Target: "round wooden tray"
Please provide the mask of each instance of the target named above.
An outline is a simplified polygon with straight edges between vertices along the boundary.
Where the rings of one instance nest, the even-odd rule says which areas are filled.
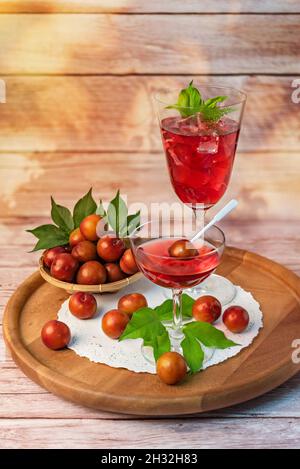
[[[207,411],[232,405],[248,400],[264,393],[279,385],[292,376],[300,369],[300,365],[292,362],[292,342],[296,339],[300,339],[300,278],[282,266],[252,253],[232,248],[227,248],[218,272],[251,292],[260,303],[264,316],[264,327],[252,344],[235,357],[184,380],[180,385],[168,386],[160,382],[157,376],[145,373],[134,373],[124,369],[115,369],[105,365],[93,363],[68,349],[57,352],[47,349],[40,340],[40,330],[45,322],[56,317],[60,305],[67,297],[66,292],[49,284],[43,280],[39,273],[35,273],[20,286],[9,301],[4,316],[4,337],[15,361],[27,376],[51,392],[75,402],[98,409],[130,414],[163,416],[189,414]]]

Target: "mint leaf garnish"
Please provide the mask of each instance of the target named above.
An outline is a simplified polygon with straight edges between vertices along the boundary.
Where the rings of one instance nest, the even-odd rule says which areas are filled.
[[[82,220],[86,217],[95,213],[97,208],[97,205],[93,198],[92,193],[92,188],[91,188],[86,195],[79,200],[76,204],[74,208],[73,214],[74,224],[75,228],[79,227],[80,224]]]
[[[52,196],[51,198],[51,215],[52,219],[56,225],[68,234],[74,229],[74,223],[72,215],[69,209],[60,205],[56,204]]]
[[[183,118],[198,114],[200,114],[202,120],[214,122],[219,120],[223,116],[234,110],[232,107],[219,107],[218,104],[224,102],[227,98],[227,96],[217,96],[213,98],[210,98],[205,101],[202,99],[201,94],[199,90],[193,86],[193,81],[191,81],[187,88],[181,90],[178,97],[177,103],[166,107],[168,109],[174,109],[178,110]]]
[[[180,91],[178,98],[177,103],[173,105],[167,106],[167,109],[175,109],[179,111],[182,117],[187,117],[195,114],[199,111],[202,101],[200,93],[198,89],[193,86],[193,81],[191,81],[188,87]]]
[[[206,121],[213,121],[211,122],[217,121],[222,117],[227,114],[233,111],[234,109],[230,107],[225,107],[221,108],[216,105],[221,102],[222,102],[228,98],[225,96],[219,96],[214,98],[209,99],[203,103],[199,111],[203,120]]]
[[[162,354],[171,350],[171,347],[169,335],[164,325],[162,324],[156,311],[151,308],[142,308],[134,313],[131,320],[128,324],[125,330],[119,340],[134,339],[140,338],[144,340],[144,345],[153,347],[153,351],[156,362]]]

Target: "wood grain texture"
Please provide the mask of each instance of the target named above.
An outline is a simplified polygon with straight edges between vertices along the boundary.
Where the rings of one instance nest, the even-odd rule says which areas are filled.
[[[8,351],[6,354],[6,360],[3,361],[4,346],[1,327],[0,334],[0,355],[1,361],[0,368],[1,372],[0,389],[1,399],[0,414],[0,418],[49,418],[53,419],[58,418],[87,418],[106,419],[110,420],[115,419],[120,419],[120,415],[98,411],[74,404],[68,402],[54,396],[27,378],[11,359]],[[283,417],[287,418],[296,417],[300,417],[300,374],[285,383],[278,388],[260,397],[243,404],[232,407],[211,412],[208,414],[200,414],[201,418],[226,417],[232,417],[236,418],[243,417]],[[123,414],[122,419],[126,418],[131,419],[135,417],[131,416],[124,416]]]
[[[121,152],[162,151],[159,129],[151,100],[151,94],[163,89],[174,89],[186,84],[189,79],[183,76],[173,77],[22,77],[5,77],[7,89],[7,103],[1,107],[0,120],[0,150],[9,152],[18,151],[116,151]],[[300,104],[294,104],[291,98],[293,77],[252,77],[246,76],[228,77],[201,77],[195,82],[237,87],[245,91],[248,97],[238,149],[242,151],[300,151],[300,127],[299,114]],[[5,163],[6,167],[11,166],[6,158]],[[0,154],[0,163],[3,158]]]
[[[6,438],[5,443],[7,447],[19,447],[30,446],[31,433],[23,432],[19,427],[22,422],[33,431],[39,433],[39,440],[37,444],[41,446],[58,444],[62,437],[68,435],[68,445],[80,447],[80,442],[97,446],[99,439],[94,442],[90,432],[82,441],[82,420],[60,420],[65,419],[98,419],[95,424],[100,433],[105,430],[106,423],[102,419],[119,419],[120,417],[87,409],[65,401],[43,391],[40,387],[27,378],[16,366],[5,349],[2,337],[0,337],[0,371],[1,375],[0,386],[1,400],[0,413],[2,432]],[[229,442],[225,440],[224,426],[226,421],[230,429],[234,424],[239,424],[240,434],[234,440],[235,447],[243,447],[253,442],[253,446],[268,443],[270,447],[276,444],[288,447],[296,445],[292,438],[292,427],[298,425],[300,395],[299,374],[280,387],[261,397],[244,404],[200,416],[206,420],[197,421],[198,429],[192,433],[186,429],[184,442],[191,438],[201,446],[203,442],[203,423],[213,423],[215,427],[215,447]],[[232,220],[223,225],[231,244],[260,252],[288,266],[300,275],[300,241],[298,235],[300,228],[299,220],[294,220],[286,223],[275,220],[264,221],[246,220]],[[1,218],[0,229],[0,284],[2,285],[0,293],[0,309],[2,310],[12,293],[23,280],[36,269],[38,255],[28,253],[31,246],[31,238],[24,229],[47,221],[47,218],[11,218]],[[137,443],[142,446],[147,433],[142,420],[140,426],[142,433],[141,439],[137,438]],[[172,440],[177,447],[183,443],[180,431]],[[250,441],[248,430],[259,424],[259,429]],[[161,433],[165,434],[170,422],[163,420]],[[124,434],[119,447],[126,447],[129,443]],[[279,443],[277,437],[279,431],[284,428],[291,428],[282,434]],[[48,202],[44,205],[43,197],[39,196],[41,207],[48,208]],[[48,424],[53,428],[58,425],[60,429],[49,433]],[[117,438],[112,437],[109,446],[117,444]],[[44,195],[48,196],[47,182],[45,178]],[[153,444],[160,444],[156,434],[153,438]],[[118,431],[118,421],[110,424]],[[245,428],[241,425],[249,417]],[[180,424],[183,420],[178,420],[178,428],[183,428]],[[164,444],[172,441],[165,437]],[[72,432],[67,430],[72,423]],[[101,443],[105,447],[104,439]]]
[[[53,195],[58,202],[72,208],[77,200],[93,185],[95,198],[109,202],[119,187],[129,204],[145,204],[144,211],[151,203],[172,202],[179,202],[172,189],[167,172],[163,150],[159,153],[21,153],[6,153],[0,155],[0,217],[10,218],[3,230],[2,237],[9,236],[18,220],[11,219],[13,217],[46,217],[48,222],[50,215],[50,195]],[[232,215],[230,220],[281,219],[298,220],[299,181],[300,159],[297,152],[273,153],[254,152],[247,153],[237,152],[231,181],[228,190],[221,203],[232,197],[240,199],[240,205]],[[28,222],[28,228],[32,228],[35,222]],[[137,208],[132,206],[131,213],[135,212]],[[217,210],[211,209],[210,216]],[[27,233],[27,239],[34,239]]]
[[[85,407],[69,402],[46,391],[30,380],[16,367],[14,368],[1,368],[1,387],[0,391],[1,397],[0,418],[27,419],[45,418],[50,419],[77,419],[82,418],[86,419],[117,420],[133,420],[137,418],[136,416],[124,415],[103,412]],[[203,419],[212,418],[262,418],[266,417],[277,418],[300,418],[300,406],[299,401],[300,393],[299,389],[300,381],[299,374],[276,389],[260,397],[245,403],[228,408],[201,414],[196,414],[188,418],[199,418]]]
[[[244,88],[249,95],[239,149],[249,154],[239,152],[229,194],[238,195],[243,204],[243,214],[222,224],[229,243],[267,256],[282,263],[300,274],[300,248],[298,207],[299,141],[299,107],[291,102],[291,81],[299,76],[299,16],[251,15],[244,13],[300,13],[300,1],[172,0],[84,0],[11,0],[0,2],[0,13],[36,13],[32,15],[0,15],[1,58],[0,74],[105,74],[142,73],[187,74],[259,73],[290,74],[290,77],[238,76],[210,77],[206,80]],[[166,174],[162,174],[163,157],[157,128],[148,96],[150,90],[187,81],[188,77],[138,77],[70,77],[6,77],[8,96],[7,104],[0,107],[0,152],[0,181],[0,316],[10,296],[20,283],[35,270],[38,254],[28,254],[33,240],[24,229],[48,221],[50,192],[63,203],[70,204],[93,183],[98,192],[109,198],[119,185],[133,201],[146,195],[148,203],[158,196],[174,198]],[[40,447],[73,447],[197,447],[299,447],[300,374],[268,394],[244,404],[188,419],[128,422],[132,417],[104,413],[69,403],[50,394],[24,376],[14,363],[6,350],[0,332],[0,429],[1,447],[32,447],[33,441]],[[47,153],[32,155],[33,151],[66,151],[71,153],[74,149],[82,154]],[[63,177],[67,170],[71,172],[77,187],[72,187],[70,179]],[[151,151],[158,152],[161,159],[154,162]],[[90,13],[94,15],[60,15],[61,13]],[[206,13],[192,17],[181,13]],[[211,24],[211,32],[204,39],[204,33]],[[105,119],[109,108],[111,120]],[[37,12],[59,15],[36,15]],[[115,176],[122,172],[122,181]],[[206,15],[210,12],[222,15]]]
[[[34,448],[84,448],[93,449],[108,448],[112,449],[127,448],[148,448],[152,449],[161,448],[212,448],[255,448],[259,449],[268,448],[298,448],[300,435],[298,418],[276,419],[276,431],[274,431],[275,423],[273,418],[259,419],[190,419],[183,420],[141,421],[105,421],[82,419],[72,420],[64,419],[60,420],[38,419],[33,420],[28,419],[0,420],[0,435],[2,448],[31,448],[34,441]]]
[[[202,74],[264,73],[300,74],[300,65],[298,55],[299,32],[300,28],[299,15],[273,15],[270,23],[269,15],[212,15],[209,19],[209,29],[206,15],[113,15],[106,14],[48,15],[41,14],[11,15],[1,14],[0,19],[0,39],[1,45],[0,74],[7,74],[62,74],[113,73],[122,74],[143,73]]]
[[[3,321],[4,337],[15,361],[29,377],[48,390],[67,399],[96,409],[140,415],[180,415],[207,411],[225,407],[248,400],[264,393],[283,383],[300,369],[300,364],[293,363],[291,359],[291,343],[300,336],[300,279],[291,272],[277,264],[245,251],[228,248],[218,269],[219,273],[227,276],[235,283],[250,291],[260,304],[264,315],[264,327],[252,345],[233,358],[219,365],[187,379],[179,386],[169,387],[160,382],[156,375],[138,374],[93,363],[76,355],[70,349],[57,353],[45,348],[40,339],[40,329],[46,321],[55,318],[60,305],[68,296],[62,291],[44,282],[38,273],[30,277],[17,290],[8,304]]]
[[[160,12],[169,13],[242,13],[247,12],[262,13],[266,12],[279,13],[296,13],[300,12],[299,2],[296,0],[266,0],[262,2],[261,0],[245,0],[238,2],[235,0],[163,0],[154,0],[150,1],[146,0],[83,0],[54,0],[50,1],[44,0],[3,0],[0,4],[0,12],[5,13],[112,13],[156,13]]]
[[[117,420],[121,418],[120,414],[115,414],[99,411],[71,403],[59,398],[48,392],[32,381],[28,379],[18,367],[12,362],[5,364],[1,363],[1,372],[0,391],[1,397],[0,418],[95,418],[100,419]],[[260,417],[283,417],[288,418],[295,417],[300,418],[300,376],[299,374],[279,387],[260,397],[245,403],[228,408],[201,414],[196,414],[194,417],[200,416],[201,418],[214,417],[232,417],[236,418],[243,417],[253,418]],[[121,419],[132,419],[137,417],[123,415]]]

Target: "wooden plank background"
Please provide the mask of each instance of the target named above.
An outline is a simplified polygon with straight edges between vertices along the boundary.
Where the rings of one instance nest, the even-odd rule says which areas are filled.
[[[126,151],[130,152],[151,151],[161,152],[161,141],[156,119],[152,105],[151,95],[164,87],[176,88],[187,82],[188,77],[140,76],[92,76],[67,76],[10,76],[5,78],[9,100],[1,107],[0,122],[1,127],[0,140],[0,151],[59,151]],[[239,147],[239,151],[300,151],[300,138],[299,105],[292,102],[292,78],[288,76],[246,76],[201,77],[198,82],[230,85],[246,90],[248,97]]]
[[[119,187],[123,194],[128,194],[128,203],[141,202],[148,204],[161,201],[178,201],[169,182],[164,156],[162,152],[158,153],[138,152],[134,153],[106,152],[89,153],[81,152],[5,153],[0,154],[2,182],[0,186],[0,212],[2,217],[49,217],[50,193],[61,203],[72,207],[76,201],[76,197],[86,192],[91,185],[96,195],[108,201]],[[233,197],[240,199],[240,205],[231,216],[231,220],[273,220],[279,218],[286,220],[299,220],[299,173],[295,171],[299,164],[299,154],[295,152],[238,152],[231,182],[221,204]],[[216,210],[212,208],[211,215]]]
[[[300,15],[226,15],[222,14],[210,15],[208,24],[207,15],[198,14],[160,15],[81,14],[75,15],[58,14],[50,16],[43,14],[6,15],[2,14],[0,18],[0,32],[1,50],[0,73],[85,74],[202,74],[231,74],[238,70],[241,73],[279,73],[297,74],[300,70],[300,64],[297,59],[299,53]]]
[[[170,14],[179,13],[247,13],[251,12],[258,13],[300,13],[300,8],[298,0],[263,0],[224,0],[154,0],[150,1],[146,0],[83,0],[55,0],[51,1],[43,0],[3,0],[0,5],[0,12],[9,13],[102,13],[106,12],[111,13],[166,13]]]
[[[223,224],[228,243],[266,255],[300,274],[300,223],[299,216],[300,132],[299,105],[292,102],[292,81],[300,77],[299,43],[300,37],[300,1],[154,0],[77,0],[34,1],[13,0],[0,2],[0,77],[6,81],[7,103],[0,106],[0,305],[1,311],[18,284],[36,269],[37,254],[29,254],[33,238],[24,230],[49,220],[49,194],[70,207],[77,197],[93,185],[98,196],[107,199],[119,188],[127,194],[130,202],[142,200],[147,203],[176,199],[169,184],[156,121],[151,105],[150,94],[158,89],[186,84],[192,76],[198,82],[231,85],[247,91],[248,100],[233,177],[223,202],[233,195],[240,200],[239,209]],[[300,390],[299,375],[276,390],[254,401],[206,415],[180,419],[148,420],[93,411],[64,401],[48,393],[27,379],[17,368],[8,354],[0,336],[0,446],[4,448],[52,447],[165,447],[299,447]]]

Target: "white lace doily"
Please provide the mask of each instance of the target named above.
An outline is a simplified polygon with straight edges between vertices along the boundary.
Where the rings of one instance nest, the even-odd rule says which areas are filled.
[[[166,298],[166,290],[145,279],[142,279],[116,293],[97,295],[98,313],[94,318],[87,320],[79,320],[71,314],[68,307],[68,300],[63,303],[58,313],[58,319],[68,325],[71,331],[72,339],[68,347],[81,357],[85,357],[94,362],[102,363],[117,368],[125,368],[135,372],[141,372],[156,373],[155,366],[148,362],[141,353],[142,339],[127,340],[120,342],[109,338],[103,333],[101,325],[102,315],[106,312],[117,307],[118,299],[125,294],[133,292],[139,292],[144,294],[150,307],[154,307],[162,303]],[[222,350],[218,349],[213,350],[203,347],[206,357],[203,367],[204,368],[220,363],[237,354],[244,348],[250,345],[263,325],[263,316],[258,303],[250,293],[237,286],[237,294],[233,302],[225,306],[236,305],[242,306],[249,312],[250,322],[246,331],[240,334],[234,334],[227,330],[220,318],[213,326],[223,331],[226,337],[241,345]]]

